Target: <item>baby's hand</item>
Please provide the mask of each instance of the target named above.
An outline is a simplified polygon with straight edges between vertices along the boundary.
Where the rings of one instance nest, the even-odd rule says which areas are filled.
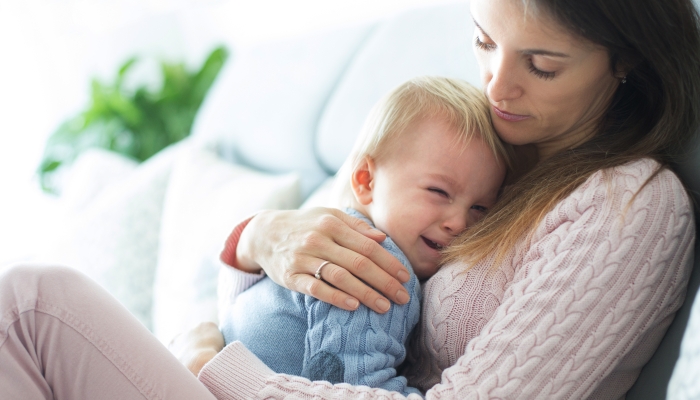
[[[171,352],[176,356],[178,360],[196,376],[197,376],[205,364],[211,360],[214,356],[224,348],[224,339],[217,325],[211,322],[202,322],[190,331],[177,335],[172,341],[168,347]]]

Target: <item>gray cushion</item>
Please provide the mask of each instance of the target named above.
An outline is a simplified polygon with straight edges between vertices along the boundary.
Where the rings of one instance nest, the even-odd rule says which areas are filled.
[[[473,29],[473,25],[467,4],[451,4],[451,5],[412,10],[398,15],[382,24],[354,59],[331,98],[319,124],[317,142],[318,154],[323,165],[331,172],[336,172],[349,153],[367,115],[374,104],[390,90],[412,77],[423,75],[438,75],[463,78],[480,87],[480,75],[470,44]]]
[[[329,175],[319,166],[314,151],[314,137],[319,116],[339,78],[356,52],[373,28],[373,23],[260,45],[250,48],[236,49],[205,101],[195,121],[192,136],[206,147],[216,147],[225,159],[266,172],[281,173],[296,171],[301,175],[302,196],[306,196]]]
[[[637,381],[628,393],[627,399],[651,400],[664,399],[666,395],[667,386],[679,355],[680,344],[686,328],[692,306],[697,294],[700,283],[700,241],[696,241],[695,252],[695,260],[685,302],[679,311],[657,350],[651,359],[643,369]],[[698,204],[700,189],[700,140],[697,145],[691,146],[694,150],[675,168]],[[696,208],[696,222],[698,213]],[[697,376],[700,380],[700,371]]]

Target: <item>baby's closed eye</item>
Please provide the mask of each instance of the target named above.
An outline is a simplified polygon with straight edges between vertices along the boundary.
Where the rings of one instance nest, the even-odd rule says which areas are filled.
[[[429,191],[440,195],[446,198],[448,198],[450,197],[448,193],[444,190],[436,187],[429,187],[428,190]]]
[[[482,213],[486,213],[488,210],[488,208],[484,206],[478,205],[474,205],[469,208],[472,209]]]

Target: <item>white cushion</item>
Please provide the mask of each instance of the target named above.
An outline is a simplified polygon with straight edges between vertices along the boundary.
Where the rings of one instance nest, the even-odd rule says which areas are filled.
[[[413,10],[403,13],[381,25],[355,58],[333,94],[319,124],[317,139],[317,152],[324,166],[335,173],[349,153],[369,111],[379,99],[401,83],[413,77],[424,75],[440,75],[465,79],[480,88],[479,72],[471,47],[473,24],[467,4],[450,4],[450,5]]]
[[[205,146],[217,145],[222,150],[221,155],[228,160],[260,170],[277,173],[297,171],[301,174],[302,194],[304,198],[329,175],[318,164],[314,150],[314,136],[319,118],[334,87],[358,48],[369,34],[371,26],[362,25],[354,27],[245,48],[235,51],[212,88],[198,114],[193,129],[193,136]]]
[[[216,297],[217,277],[220,266],[219,255],[228,236],[238,222],[262,209],[287,209],[299,207],[300,202],[299,179],[298,174],[271,175],[258,172],[226,162],[207,150],[193,149],[176,160],[168,187],[164,207],[160,241],[160,248],[154,293],[153,322],[155,335],[166,344],[177,334],[182,332],[199,322],[217,320]]]
[[[73,267],[87,274],[111,293],[147,327],[151,327],[152,296],[155,270],[157,262],[162,206],[171,169],[178,153],[187,146],[185,141],[159,153],[136,168],[127,179],[103,188],[79,213],[64,207],[63,223],[54,234],[52,243],[45,243],[34,261],[62,264]]]
[[[65,206],[75,211],[81,211],[90,204],[104,188],[115,184],[126,178],[137,169],[139,164],[134,160],[114,152],[98,148],[94,148],[86,151],[79,156],[71,167],[65,184],[62,188],[60,200]]]

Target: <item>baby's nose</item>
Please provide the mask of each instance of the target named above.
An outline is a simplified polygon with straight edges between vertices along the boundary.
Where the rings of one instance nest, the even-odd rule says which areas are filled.
[[[449,215],[445,220],[443,224],[443,228],[451,234],[455,236],[462,232],[467,228],[468,222],[467,223],[468,218],[466,210],[456,210]]]

